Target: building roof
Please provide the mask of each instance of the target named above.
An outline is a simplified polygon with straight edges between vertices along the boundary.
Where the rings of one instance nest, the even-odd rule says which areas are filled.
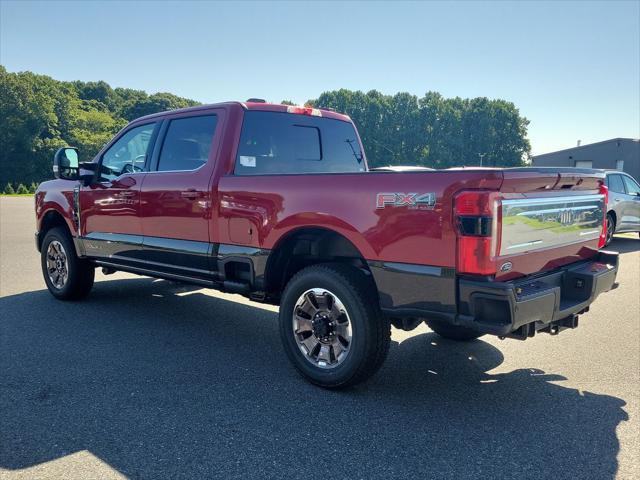
[[[608,143],[624,141],[625,142],[636,142],[636,143],[640,142],[640,139],[628,138],[623,138],[620,137],[593,143],[578,146],[546,153],[537,155],[533,155],[532,158],[534,159],[548,155],[556,154],[562,152],[567,152],[574,151],[594,146]]]

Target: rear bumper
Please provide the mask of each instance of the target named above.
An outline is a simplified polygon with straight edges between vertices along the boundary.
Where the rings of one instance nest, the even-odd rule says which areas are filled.
[[[530,337],[540,330],[556,333],[564,328],[577,326],[577,315],[586,312],[589,306],[601,293],[614,288],[618,265],[618,253],[601,251],[590,260],[571,264],[557,270],[508,282],[484,282],[465,279],[459,279],[459,294],[458,313],[453,320],[454,324],[470,327],[480,332],[501,336]]]

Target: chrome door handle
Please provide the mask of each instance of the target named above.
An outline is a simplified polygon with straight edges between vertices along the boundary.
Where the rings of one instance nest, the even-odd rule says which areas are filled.
[[[124,191],[120,193],[121,198],[122,197],[131,197],[135,196],[136,192],[130,191]]]
[[[182,197],[188,199],[194,199],[198,198],[202,196],[202,192],[194,190],[189,190],[185,191],[182,191],[181,194]]]

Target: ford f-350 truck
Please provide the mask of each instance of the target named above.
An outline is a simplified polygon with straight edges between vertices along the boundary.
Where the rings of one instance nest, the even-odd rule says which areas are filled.
[[[42,183],[35,196],[37,223],[36,243],[47,288],[60,300],[82,299],[91,291],[96,266],[106,273],[121,271],[194,284],[243,295],[253,300],[279,305],[279,327],[285,351],[296,368],[311,382],[326,387],[344,387],[367,379],[382,365],[390,345],[390,325],[410,331],[424,321],[441,337],[469,341],[485,334],[521,339],[577,327],[579,317],[600,294],[614,287],[618,264],[618,254],[600,250],[606,240],[605,210],[607,192],[602,173],[593,170],[524,168],[427,170],[398,168],[370,170],[356,129],[349,117],[329,110],[250,101],[215,104],[155,114],[132,121],[90,161],[79,162],[76,148],[61,148],[54,157],[54,180]]]

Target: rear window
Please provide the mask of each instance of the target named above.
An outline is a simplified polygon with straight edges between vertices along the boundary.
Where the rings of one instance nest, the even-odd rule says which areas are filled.
[[[234,173],[241,175],[309,173],[339,173],[364,171],[363,153],[360,148],[355,129],[352,124],[340,120],[277,112],[250,111],[245,113]]]

